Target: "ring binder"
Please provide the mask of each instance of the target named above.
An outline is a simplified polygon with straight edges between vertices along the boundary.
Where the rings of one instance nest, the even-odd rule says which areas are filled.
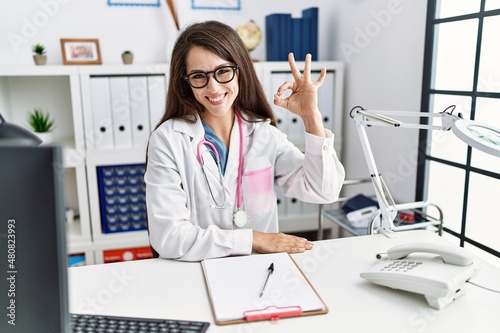
[[[302,308],[299,306],[280,307],[274,306],[269,306],[265,308],[258,310],[252,310],[244,312],[244,319],[248,321],[254,321],[267,320],[276,321],[282,318],[289,317],[298,316],[302,315]]]

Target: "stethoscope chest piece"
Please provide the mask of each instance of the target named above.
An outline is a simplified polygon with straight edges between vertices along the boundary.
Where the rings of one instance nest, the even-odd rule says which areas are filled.
[[[236,226],[240,227],[240,228],[244,226],[246,224],[247,220],[247,214],[242,210],[238,210],[233,216],[233,220]]]

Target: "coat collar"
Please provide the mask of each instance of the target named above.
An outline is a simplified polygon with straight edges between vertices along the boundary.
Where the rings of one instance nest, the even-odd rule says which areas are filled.
[[[199,117],[198,116],[195,123],[193,123],[187,122],[183,120],[178,119],[174,119],[173,124],[173,129],[175,132],[179,132],[188,135],[193,140],[194,138],[194,141],[198,141],[202,139],[204,135],[204,131],[203,126]]]
[[[195,142],[195,146],[200,140],[202,140],[205,134],[201,119],[198,115],[195,123],[190,123],[183,120],[175,119],[173,125],[173,130],[187,135]],[[245,121],[243,118],[243,133],[245,143],[247,138],[251,135],[255,128],[255,123]],[[236,117],[232,128],[237,130],[238,128]]]

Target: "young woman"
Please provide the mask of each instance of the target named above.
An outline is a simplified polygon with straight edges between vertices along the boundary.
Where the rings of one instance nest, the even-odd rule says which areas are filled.
[[[282,84],[274,97],[274,103],[300,116],[305,126],[305,154],[296,148],[275,125],[275,118],[254,70],[250,56],[238,34],[228,25],[215,21],[191,24],[181,32],[173,48],[165,113],[159,124],[152,134],[148,146],[147,169],[145,176],[148,219],[151,246],[161,257],[190,261],[234,255],[246,255],[255,252],[265,253],[280,252],[302,252],[312,248],[312,243],[304,238],[279,233],[275,185],[286,195],[311,203],[329,203],[338,199],[345,173],[333,147],[333,134],[323,127],[321,114],[317,106],[317,91],[325,78],[326,70],[322,70],[318,79],[312,83],[310,71],[311,55],[306,56],[303,76],[297,67],[292,54],[289,55],[289,63],[295,81]],[[287,90],[291,90],[291,95],[285,99],[280,96]]]

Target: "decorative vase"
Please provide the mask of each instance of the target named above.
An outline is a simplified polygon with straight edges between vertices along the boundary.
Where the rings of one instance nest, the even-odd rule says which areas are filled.
[[[53,133],[51,132],[37,132],[35,133],[42,141],[41,145],[42,144],[43,145],[51,144],[53,141]]]
[[[45,65],[47,60],[47,56],[45,55],[41,55],[35,54],[37,55],[33,55],[33,58],[36,65]]]
[[[133,62],[133,54],[131,53],[123,53],[122,55],[122,59],[124,64],[132,64]]]

